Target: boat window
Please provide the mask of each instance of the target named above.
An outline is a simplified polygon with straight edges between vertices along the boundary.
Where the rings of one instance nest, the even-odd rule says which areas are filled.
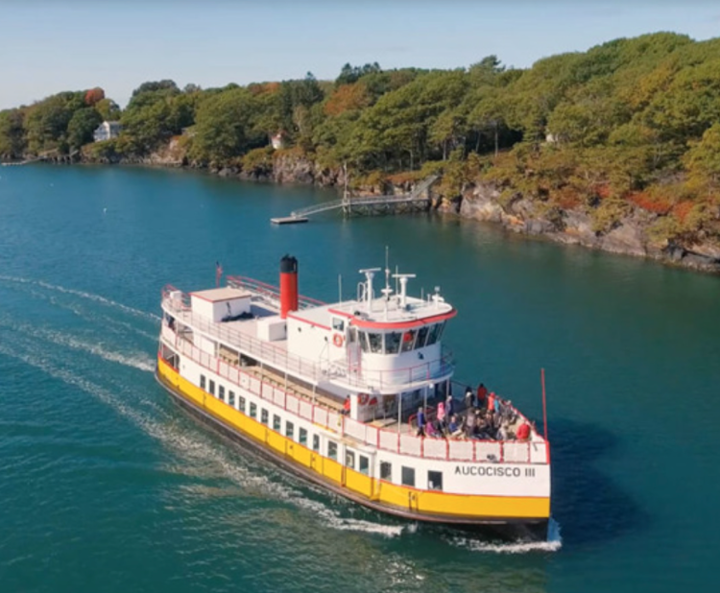
[[[269,421],[269,415],[268,410],[264,409],[261,409],[261,422],[266,425],[268,425]]]
[[[246,407],[246,401],[244,397],[240,395],[239,400],[239,410],[243,413],[245,413]]]
[[[391,332],[386,334],[385,339],[385,352],[388,354],[395,354],[399,352],[400,341],[401,339],[401,334],[398,332]]]
[[[336,443],[332,441],[328,441],[327,448],[328,452],[328,456],[330,459],[337,460],[337,451],[338,447]]]
[[[224,386],[220,385],[218,387],[218,391],[219,399],[222,401],[224,401],[225,397],[225,390]]]
[[[355,454],[353,451],[347,450],[346,449],[346,453],[345,464],[348,468],[353,469],[355,468]]]
[[[229,391],[229,393],[228,402],[230,406],[235,407],[235,392],[233,391]]]
[[[294,437],[294,425],[293,423],[288,421],[287,423],[286,421],[286,435],[288,438],[293,439]]]
[[[429,332],[429,326],[423,326],[418,330],[418,334],[416,342],[416,348],[421,348],[425,346],[426,339]]]
[[[209,393],[212,395],[216,394],[215,393],[215,382],[212,380],[210,380],[209,383]]]
[[[443,333],[446,322],[443,322],[438,324],[438,328],[437,341],[440,341],[441,338]]]
[[[392,481],[392,464],[388,462],[380,462],[380,479],[390,481]]]
[[[360,473],[367,475],[369,474],[369,461],[368,457],[361,455],[359,457],[359,469]]]
[[[379,333],[369,333],[368,336],[369,344],[370,348],[370,352],[375,353],[382,353],[383,349],[383,334]]]
[[[344,332],[344,320],[340,318],[334,317],[332,319],[332,329],[337,331],[340,332]]]
[[[207,389],[206,388],[206,379],[205,375],[200,375],[200,388],[203,390]]]
[[[429,346],[435,344],[438,338],[439,324],[433,324],[430,328],[425,346]]]
[[[428,490],[437,490],[442,491],[443,487],[442,472],[434,471],[428,471]]]
[[[299,433],[298,442],[303,445],[307,445],[307,439],[308,435],[307,430],[303,428],[299,428]]]
[[[319,435],[314,434],[316,435],[313,435],[313,442],[312,447],[314,451],[319,451],[320,449],[320,440]]]
[[[404,352],[412,350],[414,345],[415,340],[416,330],[409,330],[403,333],[402,342],[402,352]]]
[[[252,418],[256,418],[257,416],[257,408],[256,404],[251,402],[249,407],[250,417]]]
[[[273,419],[273,430],[280,432],[281,428],[281,420],[280,416],[274,414]]]
[[[414,487],[415,485],[415,469],[403,466],[402,465],[401,477],[401,481],[402,485]]]
[[[359,331],[361,332],[358,332],[360,345],[363,352],[368,352],[369,350],[367,335],[367,333],[363,331]]]

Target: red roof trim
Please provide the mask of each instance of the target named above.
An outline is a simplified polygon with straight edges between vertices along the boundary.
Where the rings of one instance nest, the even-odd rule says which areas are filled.
[[[352,324],[359,328],[368,329],[381,329],[385,330],[396,329],[409,329],[446,320],[455,317],[457,312],[454,308],[447,313],[425,318],[410,321],[396,322],[387,322],[363,320],[355,317],[352,318]]]
[[[352,319],[353,315],[349,313],[335,309],[329,308],[328,311],[329,313],[341,316]]]

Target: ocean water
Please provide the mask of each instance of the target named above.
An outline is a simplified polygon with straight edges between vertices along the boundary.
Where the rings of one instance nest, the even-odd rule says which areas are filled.
[[[659,264],[506,235],[492,225],[424,215],[346,220],[328,213],[307,224],[273,228],[268,220],[304,205],[336,197],[332,191],[248,184],[186,172],[126,168],[27,166],[0,169],[0,583],[2,592],[172,592],[449,591],[530,592],[713,590],[720,547],[720,471],[717,464],[720,405],[720,278],[664,267]],[[153,378],[161,287],[168,282],[188,291],[213,286],[216,260],[226,271],[276,283],[280,256],[288,252],[299,258],[301,293],[325,300],[336,299],[340,274],[346,297],[355,292],[361,267],[383,266],[387,245],[392,266],[418,275],[409,288],[426,292],[438,286],[459,311],[444,337],[457,356],[457,378],[475,384],[480,380],[541,421],[540,368],[546,368],[553,465],[554,541],[538,544],[492,541],[471,532],[404,522],[368,511],[306,484],[196,424],[171,403]]]

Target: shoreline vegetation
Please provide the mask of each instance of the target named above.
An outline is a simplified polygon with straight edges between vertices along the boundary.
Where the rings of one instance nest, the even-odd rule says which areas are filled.
[[[538,60],[530,69],[505,68],[496,56],[488,56],[468,68],[449,70],[396,69],[384,71],[377,63],[358,66],[345,65],[335,81],[319,81],[310,73],[303,79],[204,89],[190,83],[181,89],[171,80],[142,83],[135,91],[123,111],[100,88],[55,94],[31,105],[0,111],[0,161],[30,161],[143,164],[205,169],[225,177],[343,187],[347,178],[352,191],[379,193],[403,192],[431,173],[442,175],[433,188],[433,209],[463,217],[497,222],[513,231],[608,251],[649,257],[706,271],[720,272],[720,38],[697,43],[685,35],[656,33],[629,39],[617,39],[582,52],[561,54]],[[93,132],[102,121],[119,121],[123,129],[117,138],[93,143]]]

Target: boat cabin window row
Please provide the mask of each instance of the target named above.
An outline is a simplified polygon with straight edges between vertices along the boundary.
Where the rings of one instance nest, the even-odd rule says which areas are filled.
[[[370,457],[347,448],[345,450],[344,465],[349,468],[365,475],[370,475]],[[400,482],[403,486],[416,487],[416,468],[401,465]],[[427,490],[443,491],[443,479],[442,472],[436,471],[427,471]],[[258,406],[253,402],[248,402],[244,396],[237,396],[237,409],[244,414],[248,409],[250,418],[257,418]],[[385,461],[380,461],[379,468],[379,479],[394,483],[392,463]],[[217,396],[222,402],[227,392],[227,403],[235,408],[236,396],[235,391],[227,390],[224,385],[217,384]],[[339,461],[339,446],[337,442],[327,439],[325,447],[326,456],[332,460]],[[210,394],[214,396],[215,382],[207,379],[205,375],[200,374],[200,388],[204,390],[206,385]],[[278,414],[272,414],[272,429],[281,434],[284,419]],[[287,419],[285,423],[285,437],[295,440],[295,423]],[[299,426],[297,442],[304,446],[308,446],[308,430]],[[321,437],[317,434],[312,434],[312,450],[321,454]],[[270,414],[268,409],[260,408],[260,421],[268,427],[270,423]]]
[[[367,353],[388,354],[396,354],[433,345],[438,342],[441,338],[445,322],[423,326],[419,328],[406,330],[402,332],[374,332],[358,331],[358,338],[362,351]]]

